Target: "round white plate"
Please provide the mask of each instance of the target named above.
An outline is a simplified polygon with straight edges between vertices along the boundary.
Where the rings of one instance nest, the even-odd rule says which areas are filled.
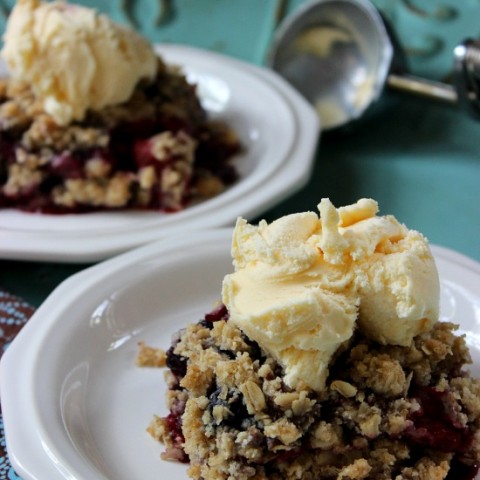
[[[50,479],[117,480],[173,478],[186,479],[185,465],[162,461],[159,456],[163,447],[148,436],[145,429],[154,414],[166,415],[163,370],[135,367],[138,341],[143,341],[152,346],[168,349],[172,334],[187,324],[201,319],[219,298],[223,276],[232,270],[230,251],[231,229],[192,233],[189,239],[171,238],[142,247],[102,263],[73,276],[60,285],[36,312],[5,353],[0,364],[0,387],[8,450],[11,462],[25,480]],[[475,375],[480,375],[480,264],[452,251],[433,246],[441,280],[441,319],[459,323],[470,347],[474,362],[472,369]]]
[[[174,233],[233,225],[238,215],[250,219],[262,213],[303,186],[310,176],[320,131],[319,120],[312,107],[291,87],[274,72],[231,58],[195,48],[176,45],[157,46],[157,51],[168,63],[181,66],[188,79],[197,84],[202,103],[212,118],[221,118],[235,129],[246,151],[234,159],[241,179],[222,194],[172,214],[133,211],[63,215],[32,214],[11,209],[0,210],[0,258],[72,262],[97,261]]]

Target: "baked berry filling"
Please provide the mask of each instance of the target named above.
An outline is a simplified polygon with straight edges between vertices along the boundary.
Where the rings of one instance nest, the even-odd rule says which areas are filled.
[[[480,467],[478,464],[469,465],[464,463],[460,461],[455,457],[451,462],[450,469],[448,474],[445,480],[473,480],[477,477]]]
[[[420,409],[411,415],[412,425],[404,432],[404,436],[408,438],[410,442],[420,446],[444,452],[463,453],[467,452],[471,447],[473,439],[473,433],[471,429],[461,424],[456,415],[453,408],[454,401],[448,391],[440,391],[433,387],[423,386],[414,386],[409,395],[419,401]]]
[[[212,323],[218,321],[223,320],[227,321],[229,317],[229,313],[226,306],[224,304],[220,304],[219,306],[204,316],[204,321],[211,324]]]

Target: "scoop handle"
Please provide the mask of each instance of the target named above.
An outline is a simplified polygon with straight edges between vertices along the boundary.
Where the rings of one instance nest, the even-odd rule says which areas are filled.
[[[471,116],[480,120],[480,40],[474,40],[468,39],[458,45],[454,50],[454,81],[453,85],[443,83],[425,79],[410,75],[404,74],[390,74],[387,79],[387,85],[391,89],[435,100],[458,107],[467,112]]]
[[[390,89],[430,99],[457,106],[459,101],[458,94],[454,86],[410,75],[389,74],[387,78],[387,85]]]

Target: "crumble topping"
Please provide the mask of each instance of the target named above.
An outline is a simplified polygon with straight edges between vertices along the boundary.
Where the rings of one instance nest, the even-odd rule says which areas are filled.
[[[470,377],[463,367],[472,362],[463,337],[455,334],[456,326],[450,323],[437,322],[431,331],[416,336],[410,346],[383,346],[357,332],[340,348],[332,362],[324,391],[315,391],[305,385],[287,386],[282,366],[229,321],[225,307],[220,307],[197,323],[189,325],[174,336],[170,349],[165,353],[168,385],[167,402],[170,412],[166,418],[155,416],[147,430],[153,438],[165,444],[163,459],[190,463],[188,475],[197,480],[296,479],[391,480],[474,479],[480,459],[480,381]]]

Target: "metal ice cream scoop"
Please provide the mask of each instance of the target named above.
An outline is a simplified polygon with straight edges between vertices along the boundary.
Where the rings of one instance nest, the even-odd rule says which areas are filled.
[[[480,40],[466,40],[454,49],[454,85],[446,84],[416,77],[405,73],[402,50],[378,10],[367,0],[322,0],[307,3],[283,21],[277,29],[267,61],[269,66],[285,78],[313,104],[322,119],[322,126],[326,130],[342,126],[362,116],[369,107],[379,99],[385,87],[433,99],[461,108],[480,120]]]

